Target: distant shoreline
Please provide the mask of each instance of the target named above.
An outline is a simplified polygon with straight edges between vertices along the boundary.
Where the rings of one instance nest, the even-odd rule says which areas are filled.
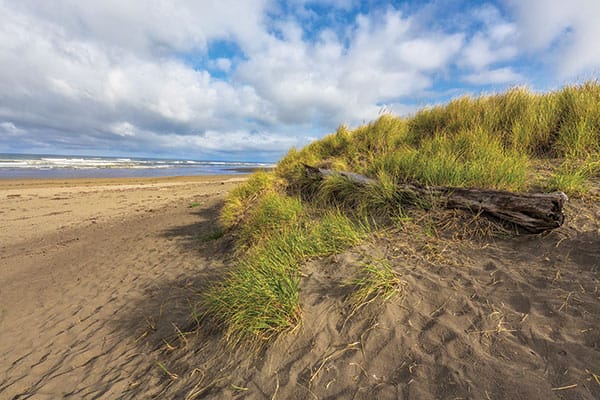
[[[0,154],[0,179],[27,179],[116,178],[166,177],[181,176],[197,176],[243,174],[247,174],[257,170],[271,169],[275,167],[274,163],[235,161],[206,161],[179,159],[130,158],[71,156],[57,156],[26,154]]]

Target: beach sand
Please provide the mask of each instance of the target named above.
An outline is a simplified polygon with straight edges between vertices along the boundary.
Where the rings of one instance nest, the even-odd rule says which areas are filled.
[[[154,302],[149,294],[163,283],[171,283],[181,276],[193,276],[206,263],[196,248],[201,235],[216,230],[215,219],[225,193],[246,178],[237,176],[167,178],[0,181],[0,399],[35,398],[120,398],[138,384],[134,378],[140,370],[155,369],[156,364],[134,344],[152,324],[152,317],[160,312],[161,298]],[[138,306],[146,300],[149,308],[144,310]],[[177,309],[161,310],[176,315]]]
[[[234,267],[232,242],[228,235],[216,240],[206,241],[218,228],[217,218],[225,193],[239,183],[240,177],[0,182],[0,399],[147,399],[243,398],[257,399],[600,399],[600,198],[568,201],[565,226],[545,235],[471,238],[460,236],[464,224],[475,223],[471,215],[452,212],[428,219],[438,234],[429,234],[415,222],[407,222],[402,228],[387,231],[342,254],[311,261],[302,267],[301,294],[303,325],[256,353],[225,348],[221,332],[201,317],[199,327],[191,317],[198,291]],[[404,299],[381,304],[375,302],[351,316],[346,301],[351,289],[347,284],[361,264],[385,258],[407,284]]]

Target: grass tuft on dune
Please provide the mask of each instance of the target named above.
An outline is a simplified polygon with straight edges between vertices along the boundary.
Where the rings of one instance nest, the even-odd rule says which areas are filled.
[[[407,286],[406,282],[402,280],[399,274],[393,270],[390,263],[386,260],[375,262],[371,262],[367,263],[361,267],[357,275],[348,285],[354,289],[348,299],[351,309],[351,315],[353,315],[361,308],[375,301],[379,300],[384,302],[388,301],[397,296],[403,296]]]
[[[348,217],[336,210],[326,211],[318,220],[305,216],[299,217],[292,222],[276,227],[272,226],[262,233],[267,235],[250,243],[244,242],[245,251],[241,254],[236,268],[220,283],[212,286],[203,296],[203,301],[206,312],[224,328],[226,340],[233,345],[241,343],[248,339],[259,339],[260,344],[280,333],[294,329],[301,322],[301,312],[299,302],[300,264],[310,258],[334,254],[359,243],[368,235],[370,228]],[[267,213],[268,203],[259,202],[255,211],[262,214]],[[293,199],[294,205],[299,204],[297,199]],[[240,240],[246,240],[246,235],[242,235]]]

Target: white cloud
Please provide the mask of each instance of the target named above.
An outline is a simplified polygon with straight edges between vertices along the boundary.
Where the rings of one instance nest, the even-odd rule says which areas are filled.
[[[341,9],[349,10],[356,6],[359,1],[357,0],[299,0],[308,4],[314,4],[325,5]]]
[[[110,48],[94,38],[73,35],[64,28],[34,15],[14,10],[0,3],[0,16],[4,23],[0,27],[0,104],[0,119],[8,119],[27,127],[33,136],[45,135],[48,143],[94,143],[90,138],[95,138],[99,145],[106,145],[107,135],[144,137],[150,131],[166,133],[172,132],[194,135],[209,129],[230,129],[240,123],[251,130],[269,115],[261,109],[263,102],[250,86],[213,80],[206,71],[197,71],[173,57],[147,58],[144,52],[137,53],[123,50],[120,43]],[[226,67],[226,63],[220,61],[221,66]]]
[[[573,15],[578,13],[577,8],[582,12],[588,12],[587,7],[581,8],[582,4],[575,5],[581,1],[577,0],[564,1],[558,0],[531,0],[527,1],[511,0],[507,0],[508,4],[513,7],[517,15],[517,20],[521,43],[522,47],[533,50],[540,50],[545,48],[550,45],[560,33],[570,25]],[[594,0],[588,1],[583,1],[589,5],[596,3]]]
[[[181,135],[173,133],[164,135],[158,135],[152,132],[145,132],[146,146],[148,141],[158,148],[167,149],[176,152],[186,149],[196,154],[212,155],[221,156],[225,154],[232,155],[234,159],[242,160],[242,157],[261,158],[260,155],[273,156],[293,147],[300,147],[309,143],[313,138],[305,136],[293,136],[264,132],[259,133],[242,130],[233,130],[231,131],[207,131],[201,135]]]
[[[207,131],[203,136],[194,138],[194,141],[197,148],[215,151],[230,151],[234,152],[253,151],[270,151],[275,152],[295,146],[307,144],[303,137],[291,137],[269,133],[252,133],[245,131],[233,131],[229,132],[215,131]]]
[[[272,0],[225,0],[218,2],[183,0],[140,0],[99,2],[75,0],[38,1],[28,0],[0,2],[0,145],[25,148],[81,148],[129,152],[180,152],[241,153],[279,155],[293,145],[303,145],[309,138],[323,135],[342,123],[353,125],[376,117],[384,105],[399,113],[413,112],[415,102],[428,102],[440,92],[435,83],[443,81],[446,90],[456,90],[464,81],[474,85],[521,83],[526,80],[518,60],[526,51],[535,56],[550,50],[556,57],[548,59],[564,74],[571,75],[600,66],[600,53],[594,47],[595,38],[600,36],[600,6],[591,1],[558,2],[550,6],[539,0],[511,3],[514,14],[501,15],[500,8],[489,4],[459,16],[467,22],[433,28],[424,16],[405,7],[400,11],[388,6],[353,16],[338,24],[335,13],[355,9],[355,0],[328,0],[327,15],[316,15],[315,1],[296,0],[284,15],[282,3]],[[211,58],[215,41],[222,39],[236,48],[234,56],[227,53]],[[315,31],[301,24],[319,19],[332,25]],[[427,4],[428,10],[438,7],[438,1]]]
[[[600,52],[597,45],[597,41],[600,36],[600,2],[593,0],[533,0],[527,1],[507,0],[515,12],[520,38],[520,46],[524,49],[533,53],[544,53],[563,78],[573,77],[580,73],[595,72],[600,68]]]
[[[467,82],[478,85],[499,84],[506,84],[511,83],[524,82],[525,78],[508,67],[479,71],[468,75],[464,78]]]
[[[111,124],[110,129],[114,134],[121,136],[136,136],[136,127],[131,124],[132,123],[126,122],[118,122],[120,123],[115,123]]]
[[[517,56],[518,52],[518,48],[515,44],[516,33],[516,26],[512,23],[505,20],[500,13],[497,8],[491,5],[485,5],[473,11],[474,20],[483,24],[483,29],[474,33],[464,48],[459,63],[461,65],[479,71],[489,68],[490,65],[510,60]]]
[[[423,34],[411,30],[412,21],[397,11],[389,10],[381,15],[358,15],[354,29],[347,38],[339,38],[330,31],[323,32],[316,43],[303,42],[295,24],[288,24],[283,27],[284,40],[270,38],[261,51],[253,54],[248,61],[238,67],[238,77],[256,88],[258,94],[276,105],[277,119],[290,123],[317,119],[329,126],[342,122],[354,123],[375,118],[380,107],[376,104],[391,102],[429,87],[432,80],[430,74],[441,71],[448,67],[459,50],[463,40],[460,34],[443,34],[434,32]],[[342,39],[348,39],[348,46],[344,45]]]
[[[464,57],[461,62],[465,65],[478,70],[485,68],[492,64],[503,61],[509,60],[517,55],[517,48],[511,45],[505,44],[498,40],[494,39],[494,35],[498,36],[497,32],[492,32],[488,35],[480,33],[476,34],[465,48],[463,52]],[[502,27],[493,27],[494,30]]]
[[[92,40],[109,48],[118,47],[137,54],[160,54],[165,50],[189,51],[195,48],[205,48],[210,39],[219,38],[231,38],[243,43],[250,43],[265,34],[261,27],[267,0],[222,0],[215,2],[184,0],[155,0],[151,2],[140,0],[123,1],[119,0],[91,1],[83,0],[55,0],[51,2],[31,0],[21,0],[12,4],[13,10],[42,21],[62,27],[69,36]]]
[[[14,123],[6,121],[0,123],[0,131],[7,135],[16,136],[14,135],[19,135],[24,133],[24,131],[16,127]]]
[[[232,64],[231,60],[226,58],[219,58],[215,60],[215,65],[221,70],[225,72],[229,72],[231,70]]]
[[[512,23],[508,23],[500,22],[502,23],[495,24],[489,27],[489,35],[492,40],[496,42],[502,42],[513,39],[516,33],[516,26]]]

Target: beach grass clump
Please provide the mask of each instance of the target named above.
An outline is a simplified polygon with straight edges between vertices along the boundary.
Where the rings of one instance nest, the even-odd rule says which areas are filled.
[[[600,154],[588,156],[584,161],[573,159],[567,159],[557,168],[553,172],[545,182],[545,186],[548,191],[562,191],[571,196],[579,197],[588,193],[590,186],[590,178],[596,177],[600,176]]]
[[[533,157],[559,157],[575,152],[584,152],[598,145],[599,117],[596,111],[600,103],[600,86],[597,81],[590,81],[579,85],[567,86],[558,91],[545,93],[534,93],[523,87],[512,88],[504,93],[474,98],[469,96],[464,96],[445,104],[419,110],[408,122],[412,144],[419,143],[437,133],[443,132],[452,135],[464,130],[481,129],[500,138],[505,146],[525,153]]]
[[[312,200],[316,203],[325,207],[339,207],[347,209],[356,209],[363,201],[363,197],[364,197],[362,189],[346,178],[340,175],[330,175],[332,176],[325,177],[316,187],[314,198]]]
[[[556,138],[556,153],[560,156],[581,159],[600,151],[600,116],[598,112],[600,105],[600,84],[596,81],[590,81],[580,85],[566,87],[556,94],[556,100],[558,104],[558,110],[560,121]]]
[[[412,147],[407,145],[391,153],[384,154],[381,158],[373,163],[370,171],[372,175],[382,171],[402,182],[415,182],[427,185],[439,185],[461,187],[481,187],[499,189],[520,189],[525,186],[525,181],[528,164],[528,156],[505,147],[499,137],[490,134],[478,128],[464,130],[452,135],[438,133],[429,138],[422,141],[419,148]]]
[[[324,207],[333,207],[366,220],[386,220],[404,217],[403,207],[407,204],[416,204],[418,201],[413,194],[402,190],[397,177],[391,175],[384,171],[380,171],[371,184],[357,185],[342,175],[331,175],[322,180],[314,197],[313,202]]]
[[[300,322],[301,314],[299,303],[299,272],[294,256],[281,250],[276,253],[267,254],[265,249],[255,249],[250,261],[241,262],[228,276],[222,283],[214,286],[205,293],[202,300],[208,314],[224,328],[226,341],[231,345],[235,345],[247,339],[257,339],[265,341],[280,333],[291,330]]]
[[[384,114],[372,123],[357,128],[351,133],[354,144],[352,147],[355,150],[352,155],[347,161],[352,170],[363,172],[375,161],[383,154],[389,153],[401,146],[407,141],[408,127],[406,120],[394,117],[388,114]]]
[[[338,209],[333,209],[327,211],[324,215],[319,218],[317,223],[313,225],[310,229],[309,235],[314,251],[310,256],[325,256],[338,253],[348,248],[356,245],[362,242],[372,230],[372,225],[367,221],[353,219]]]
[[[390,264],[386,259],[381,261],[369,262],[361,267],[356,277],[348,284],[353,290],[348,299],[349,304],[351,308],[351,315],[355,313],[359,309],[377,300],[385,303],[395,297],[403,296],[407,287],[407,283],[403,280],[399,274],[393,270]]]
[[[377,171],[375,183],[364,187],[364,200],[360,213],[368,218],[373,218],[387,220],[391,220],[400,219],[405,217],[404,207],[407,205],[423,205],[421,200],[416,198],[412,192],[408,192],[402,189],[399,184],[400,180],[397,176],[384,170]]]
[[[248,244],[270,237],[278,231],[298,222],[304,212],[303,205],[298,197],[292,197],[272,191],[266,193],[258,199],[256,204],[248,212],[248,216],[244,223],[240,228],[239,238],[241,243]]]
[[[226,341],[232,346],[254,340],[254,344],[264,343],[281,333],[293,330],[301,322],[301,311],[299,303],[300,264],[313,257],[331,255],[361,242],[369,234],[370,226],[356,221],[336,210],[329,210],[318,216],[311,216],[311,212],[299,212],[302,204],[298,199],[292,199],[281,194],[283,204],[291,204],[292,210],[281,219],[282,225],[269,225],[263,230],[254,232],[260,235],[260,240],[256,237],[248,242],[248,237],[243,236],[244,243],[243,252],[239,254],[237,266],[231,271],[223,282],[214,285],[203,294],[202,301],[203,307],[209,316],[224,328]],[[268,209],[274,205],[279,208],[280,203],[274,199],[271,193],[266,196],[254,212],[263,216],[264,211],[256,211],[261,208]],[[257,223],[256,215],[250,215],[248,222]],[[244,225],[241,229],[247,229]]]
[[[245,214],[262,195],[267,192],[276,190],[277,184],[275,176],[271,173],[260,171],[251,175],[249,179],[243,184],[232,190],[229,194],[226,200],[220,216],[221,222],[224,228],[229,229],[239,223],[243,218]]]
[[[550,191],[562,191],[571,196],[579,196],[587,192],[588,188],[587,181],[588,177],[584,169],[571,166],[562,166],[556,170],[546,182],[546,188]]]
[[[364,203],[364,196],[353,193],[343,180],[328,179],[324,184],[316,183],[303,171],[303,164],[343,171],[351,171],[377,179],[382,176],[391,177],[400,183],[512,190],[518,191],[541,186],[542,181],[532,181],[533,172],[531,160],[566,160],[583,163],[595,154],[600,154],[600,85],[596,80],[577,85],[568,86],[554,92],[536,93],[520,86],[503,93],[479,97],[463,96],[446,104],[423,108],[410,118],[399,118],[384,114],[375,121],[352,130],[342,125],[335,133],[300,150],[294,149],[279,162],[277,170],[291,192],[302,193],[318,200],[333,200],[333,204],[355,208]],[[576,179],[583,175],[575,174]]]

